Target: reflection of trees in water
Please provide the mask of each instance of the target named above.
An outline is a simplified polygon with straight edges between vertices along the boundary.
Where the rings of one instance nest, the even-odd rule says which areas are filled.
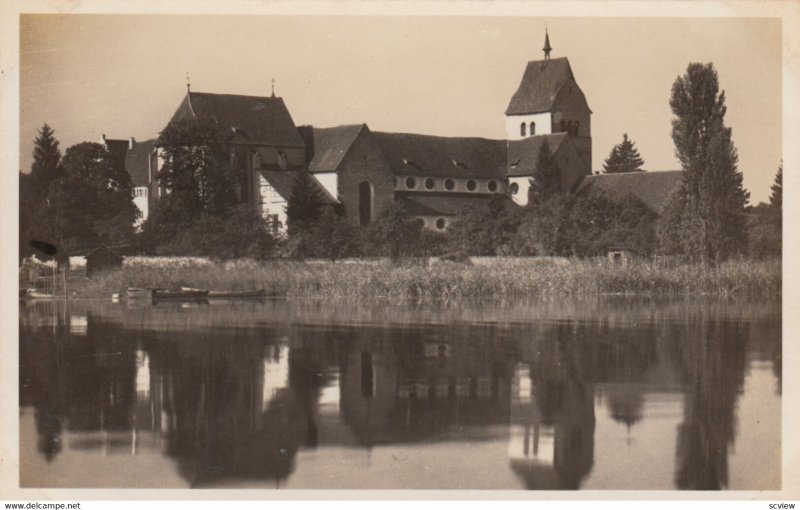
[[[233,479],[280,481],[290,476],[298,450],[316,447],[322,438],[318,418],[320,390],[330,384],[330,369],[339,370],[339,416],[360,446],[451,440],[456,433],[461,440],[480,441],[497,437],[482,434],[497,425],[509,425],[509,442],[520,429],[524,435],[520,456],[510,458],[511,467],[530,489],[577,489],[590,472],[594,463],[595,393],[602,386],[612,419],[630,426],[641,420],[644,389],[655,365],[669,378],[681,379],[687,390],[685,420],[679,431],[677,485],[681,488],[719,488],[727,484],[727,448],[733,442],[735,404],[744,376],[746,336],[737,324],[698,309],[685,322],[655,321],[637,323],[628,317],[590,322],[543,321],[507,326],[473,324],[309,327],[293,326],[178,330],[146,332],[89,316],[85,334],[70,336],[65,325],[27,330],[20,345],[20,405],[34,405],[40,452],[49,460],[58,453],[64,431],[90,436],[100,430],[122,432],[143,427],[162,438],[165,453],[177,459],[181,475],[198,487]],[[525,457],[543,432],[552,433],[552,459],[545,464]],[[149,390],[146,398],[137,393],[137,352],[149,356]],[[518,379],[524,371],[530,393],[528,401],[520,400]],[[765,343],[764,357],[780,359],[780,344]],[[100,448],[99,442],[90,438],[81,443],[83,448]],[[671,366],[658,357],[665,351],[670,353]]]
[[[688,315],[684,325],[670,325],[669,331],[674,343],[674,354],[677,365],[683,377],[685,388],[684,420],[678,429],[676,486],[681,489],[702,490],[714,490],[725,488],[728,483],[728,450],[735,438],[735,412],[736,402],[742,388],[746,363],[746,331],[741,324],[730,321],[715,321],[702,314]]]
[[[168,432],[168,452],[178,459],[182,474],[196,486],[212,483],[224,479],[269,479],[279,481],[287,478],[293,469],[293,459],[300,447],[314,443],[316,434],[311,408],[317,398],[320,385],[319,368],[313,365],[302,349],[288,352],[288,381],[274,387],[270,395],[264,396],[264,359],[276,356],[268,340],[256,331],[246,330],[213,338],[201,338],[193,342],[177,342],[164,349],[162,368],[167,375],[167,394],[171,396],[166,410],[172,417],[173,428]]]

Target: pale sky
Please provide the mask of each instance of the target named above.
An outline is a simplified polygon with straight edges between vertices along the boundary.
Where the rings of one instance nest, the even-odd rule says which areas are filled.
[[[276,95],[283,97],[296,124],[312,124],[322,127],[365,122],[372,130],[503,139],[503,114],[529,60],[541,59],[546,22],[555,57],[567,57],[592,110],[593,167],[596,171],[625,132],[636,142],[648,170],[678,169],[671,137],[669,98],[672,84],[691,62],[714,62],[727,97],[727,125],[732,127],[746,187],[751,193],[751,203],[768,200],[769,189],[781,160],[782,89],[781,22],[779,18],[634,18],[339,16],[22,15],[20,30],[20,168],[28,172],[36,130],[45,122],[52,126],[63,150],[80,141],[96,141],[104,133],[111,138],[152,138],[164,127],[185,94],[187,71],[194,91],[269,96],[271,79],[276,79]]]

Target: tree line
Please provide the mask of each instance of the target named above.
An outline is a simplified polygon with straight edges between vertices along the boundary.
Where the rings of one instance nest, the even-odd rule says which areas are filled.
[[[286,207],[287,225],[285,236],[247,205],[248,176],[231,162],[224,133],[212,119],[173,122],[161,133],[159,144],[165,162],[157,177],[159,186],[168,191],[157,203],[138,233],[133,227],[138,212],[132,201],[132,183],[123,166],[101,144],[81,143],[68,148],[63,157],[51,128],[45,123],[36,138],[31,173],[20,173],[20,257],[35,252],[30,241],[44,241],[57,247],[61,254],[84,252],[101,243],[127,246],[135,252],[169,255],[201,255],[224,258],[283,258],[370,256],[400,257],[442,255],[455,258],[473,255],[535,255],[584,256],[602,255],[611,248],[622,248],[644,255],[676,255],[705,263],[716,263],[734,256],[768,257],[781,254],[782,167],[778,170],[769,203],[748,207],[749,194],[743,186],[731,129],[725,125],[725,93],[719,90],[718,75],[712,64],[693,63],[673,84],[670,102],[673,116],[671,136],[685,177],[659,216],[634,196],[614,196],[595,190],[577,194],[561,188],[561,171],[551,149],[543,143],[529,188],[528,205],[520,208],[506,195],[495,196],[456,217],[445,233],[424,230],[422,220],[409,218],[397,203],[366,227],[357,227],[340,204],[327,203],[310,173],[299,172]],[[641,172],[644,161],[626,133],[621,143],[613,147],[603,166],[605,173]]]

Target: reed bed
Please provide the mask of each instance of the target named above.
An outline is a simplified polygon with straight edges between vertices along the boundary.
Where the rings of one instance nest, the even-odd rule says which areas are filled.
[[[728,261],[716,267],[689,263],[665,264],[647,260],[631,261],[625,268],[603,259],[511,258],[492,260],[482,259],[474,264],[420,260],[393,262],[386,260],[347,261],[330,262],[324,261],[303,262],[242,260],[223,262],[174,263],[164,257],[156,263],[141,258],[126,262],[122,269],[100,274],[73,285],[73,297],[104,297],[123,292],[126,287],[177,288],[182,286],[220,290],[239,290],[264,288],[270,295],[292,297],[377,297],[395,299],[501,298],[559,294],[566,295],[601,295],[614,294],[659,296],[663,295],[774,296],[781,294],[781,266],[779,260],[760,261],[748,260]]]

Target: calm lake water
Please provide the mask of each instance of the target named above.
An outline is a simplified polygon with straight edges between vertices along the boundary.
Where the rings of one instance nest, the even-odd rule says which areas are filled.
[[[781,487],[781,313],[780,302],[727,300],[638,300],[608,298],[409,305],[312,301],[141,305],[101,302],[20,302],[20,478],[22,487],[201,487],[291,489],[777,489]]]

